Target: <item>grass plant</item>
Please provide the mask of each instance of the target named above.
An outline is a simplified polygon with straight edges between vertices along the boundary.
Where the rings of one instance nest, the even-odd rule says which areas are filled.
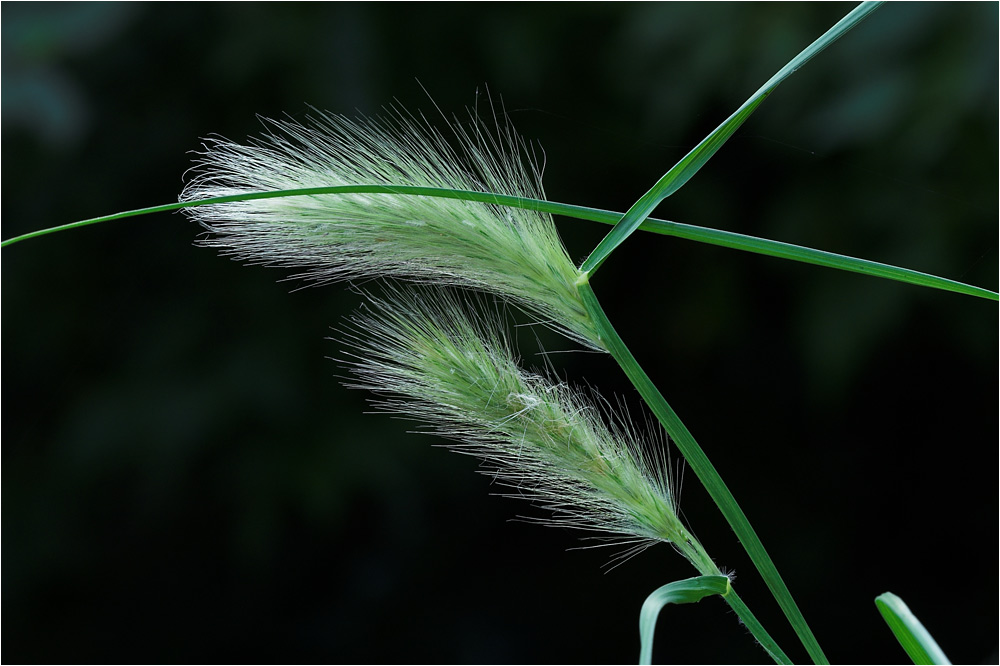
[[[650,219],[649,214],[702,167],[781,81],[871,13],[879,3],[864,3],[787,65],[623,214],[545,201],[540,172],[528,148],[506,124],[489,130],[474,113],[469,124],[452,123],[457,149],[426,121],[396,111],[392,120],[351,120],[326,113],[306,124],[274,122],[267,138],[246,146],[218,139],[207,144],[180,202],[67,225],[77,226],[138,214],[181,208],[210,233],[201,243],[244,262],[295,269],[296,276],[312,283],[387,278],[420,284],[418,291],[391,290],[388,298],[372,297],[344,335],[351,351],[352,386],[382,394],[381,408],[429,423],[432,432],[456,442],[451,448],[483,459],[486,472],[521,496],[553,511],[552,524],[595,530],[626,546],[626,557],[658,541],[670,543],[701,576],[654,592],[642,614],[643,662],[651,658],[651,628],[662,603],[691,602],[707,594],[720,594],[776,663],[792,662],[749,610],[681,518],[661,434],[644,435],[628,420],[550,375],[526,370],[510,345],[501,317],[470,305],[454,288],[484,292],[526,311],[536,322],[559,331],[592,351],[607,352],[621,367],[732,527],[815,664],[828,661],[742,509],[699,444],[641,367],[611,323],[590,284],[600,266],[637,230],[653,231],[995,300],[996,292],[904,269],[741,235]],[[578,268],[570,259],[550,217],[554,213],[605,222],[620,217],[611,231]],[[5,246],[40,234],[34,233],[4,241]]]

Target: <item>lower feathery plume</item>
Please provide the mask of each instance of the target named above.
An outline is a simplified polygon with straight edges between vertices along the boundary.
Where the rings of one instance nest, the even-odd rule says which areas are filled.
[[[546,523],[596,531],[630,547],[624,555],[633,554],[656,542],[671,542],[702,574],[719,574],[717,567],[680,521],[663,440],[642,442],[632,428],[619,418],[608,424],[596,402],[566,384],[523,370],[509,347],[499,315],[478,313],[461,297],[439,289],[431,293],[395,294],[384,300],[372,299],[353,319],[343,338],[353,350],[348,365],[355,379],[349,386],[370,390],[382,396],[378,404],[384,411],[405,415],[428,425],[431,431],[450,440],[452,450],[479,457],[485,462],[484,472],[517,491],[510,495],[528,499],[554,512]]]

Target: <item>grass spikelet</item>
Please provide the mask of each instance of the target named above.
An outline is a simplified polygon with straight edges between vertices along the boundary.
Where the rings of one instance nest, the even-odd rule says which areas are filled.
[[[201,244],[250,263],[302,269],[296,276],[317,284],[352,278],[388,277],[474,288],[503,296],[539,315],[542,320],[592,348],[601,345],[574,283],[581,274],[569,258],[549,214],[485,203],[389,193],[385,194],[330,194],[223,203],[184,210],[211,233]],[[424,119],[393,110],[389,119],[357,119],[323,113],[305,123],[265,120],[269,134],[244,146],[219,138],[207,142],[179,199],[186,201],[260,191],[350,185],[411,186],[468,190],[531,198],[544,198],[540,171],[529,149],[508,124],[491,130],[472,113],[468,124],[452,124],[457,150]]]
[[[397,293],[384,300],[375,299],[352,319],[344,341],[354,349],[348,366],[355,378],[350,387],[368,389],[382,396],[377,403],[385,412],[400,414],[427,424],[430,430],[453,442],[451,449],[483,459],[485,473],[516,490],[510,495],[528,499],[552,511],[553,517],[539,522],[601,532],[616,543],[630,545],[623,558],[659,541],[671,542],[702,574],[718,574],[718,569],[678,518],[677,504],[661,442],[642,443],[622,419],[609,426],[601,415],[604,410],[586,395],[568,385],[522,369],[507,342],[498,315],[479,314],[466,302],[447,291],[429,296]]]

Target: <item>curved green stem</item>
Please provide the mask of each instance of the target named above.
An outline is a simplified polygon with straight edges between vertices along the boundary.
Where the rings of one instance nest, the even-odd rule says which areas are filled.
[[[254,192],[187,202],[166,204],[112,214],[36,231],[5,240],[0,245],[4,247],[29,239],[57,232],[130,217],[200,206],[258,199],[352,193],[381,194],[400,196],[424,196],[484,202],[502,206],[521,208],[613,225],[623,216],[618,212],[550,201],[471,191],[411,186],[353,185]],[[754,253],[883,278],[998,301],[1000,296],[997,292],[920,272],[880,263],[741,234],[652,218],[647,218],[639,228],[646,231]]]
[[[667,605],[696,603],[708,596],[723,595],[731,589],[728,577],[718,574],[709,574],[677,581],[661,586],[648,595],[640,609],[639,618],[640,650],[639,665],[652,664],[652,656],[657,622],[661,611]]]
[[[584,304],[593,320],[606,349],[618,363],[662,425],[723,514],[766,583],[811,657],[817,665],[829,663],[772,561],[739,505],[715,468],[695,439],[640,366],[608,319],[585,275],[578,285]]]
[[[646,598],[640,611],[640,664],[651,664],[655,630],[658,617],[663,607],[669,604],[679,604],[696,603],[707,596],[718,595],[725,599],[744,625],[751,633],[777,664],[792,664],[792,662],[771,637],[735,592],[728,577],[717,573],[708,573],[700,576],[669,583],[655,590]]]

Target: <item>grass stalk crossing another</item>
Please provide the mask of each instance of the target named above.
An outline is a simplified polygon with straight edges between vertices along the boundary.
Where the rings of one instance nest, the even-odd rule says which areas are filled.
[[[577,219],[615,225],[623,215],[618,212],[578,205],[488,192],[415,186],[367,184],[363,185],[331,186],[264,191],[208,198],[200,200],[165,204],[92,218],[23,234],[3,241],[0,248],[50,234],[123,219],[215,204],[287,197],[308,197],[324,195],[371,194],[395,197],[434,197],[466,200],[537,211]],[[768,239],[732,232],[648,217],[638,228],[643,231],[793,261],[996,301],[1000,301],[1000,293],[980,287],[906,268]]]

